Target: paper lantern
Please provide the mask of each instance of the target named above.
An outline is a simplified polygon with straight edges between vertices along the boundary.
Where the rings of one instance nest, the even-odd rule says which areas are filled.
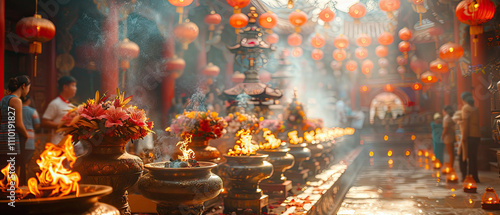
[[[399,38],[404,41],[407,41],[411,39],[413,35],[412,31],[410,30],[406,27],[405,27],[401,29],[398,34]]]
[[[427,61],[421,59],[415,58],[413,58],[410,63],[410,69],[418,76],[423,73],[423,72],[428,70],[428,65]]]
[[[361,70],[363,74],[368,75],[372,72],[371,71],[374,67],[374,65],[372,61],[370,60],[364,60],[362,63]]]
[[[272,77],[270,73],[266,71],[262,71],[260,72],[259,73],[259,79],[261,83],[268,83],[271,79]]]
[[[412,84],[411,88],[415,91],[423,90],[422,89],[422,84],[418,83],[413,83],[415,84]]]
[[[244,81],[245,77],[245,75],[237,71],[232,75],[231,80],[234,83],[242,83]]]
[[[182,75],[186,65],[185,61],[181,58],[179,58],[175,56],[175,57],[171,59],[166,62],[166,71],[169,71],[175,77],[173,78],[178,78]]]
[[[295,25],[295,30],[296,32],[300,32],[300,26],[304,25],[307,21],[307,15],[305,12],[298,10],[296,10],[289,14],[289,21],[294,27]]]
[[[356,40],[356,43],[358,46],[365,47],[369,46],[371,43],[371,37],[369,35],[362,33],[364,34],[360,34]]]
[[[375,50],[375,54],[379,57],[386,57],[388,55],[388,51],[389,51],[387,46],[377,46]]]
[[[334,41],[334,46],[339,49],[343,49],[347,48],[348,44],[349,46],[349,41],[347,37],[345,35],[341,34],[335,38]]]
[[[328,7],[327,7],[321,11],[318,16],[324,23],[325,21],[325,28],[328,28],[329,26],[329,24],[328,23],[332,21],[335,17],[335,13]]]
[[[377,40],[380,45],[384,45],[386,46],[392,44],[394,40],[394,38],[392,34],[388,32],[384,32],[380,34],[377,38]]]
[[[366,58],[368,55],[368,50],[366,48],[362,47],[359,47],[355,49],[355,56],[359,59],[361,60]]]
[[[380,68],[378,71],[378,75],[381,77],[387,76],[388,74],[388,73],[387,69],[383,68]]]
[[[428,71],[424,73],[423,72],[420,78],[423,83],[429,84],[437,82],[438,80],[436,75],[429,71]]]
[[[369,91],[370,89],[368,86],[364,85],[360,87],[360,92],[364,93]]]
[[[427,10],[424,5],[424,0],[412,0],[414,5],[412,5],[413,10],[417,13],[419,14],[420,25],[422,25],[422,14],[427,12]]]
[[[196,39],[199,33],[199,30],[197,25],[192,22],[184,22],[184,23],[177,25],[174,29],[174,33],[175,39],[181,43],[184,50],[188,50],[188,45]]]
[[[408,56],[407,52],[411,50],[411,44],[407,41],[401,41],[398,46],[400,52],[402,52],[404,57],[407,58]]]
[[[322,50],[318,49],[314,49],[311,54],[311,57],[315,60],[320,60],[322,59],[324,55]]]
[[[359,22],[359,19],[365,16],[366,14],[366,6],[362,3],[354,3],[349,9],[348,13],[351,17],[355,19],[355,22]]]
[[[352,72],[353,71],[357,69],[357,65],[356,61],[350,60],[346,63],[346,68],[347,70]]]
[[[334,50],[332,55],[335,60],[340,62],[344,60],[345,59],[347,54],[345,50],[341,49],[338,49]]]
[[[290,46],[300,46],[302,42],[302,36],[300,34],[296,33],[293,33],[289,35],[287,41]]]
[[[229,5],[234,8],[233,13],[240,13],[242,8],[246,7],[250,2],[252,0],[226,0]]]
[[[387,12],[389,18],[392,18],[393,16],[393,11],[398,10],[400,6],[400,0],[380,0],[379,3],[379,8],[383,11]]]
[[[393,86],[390,84],[386,84],[385,86],[384,84],[383,90],[387,92],[393,92],[394,90],[394,86]]]
[[[495,7],[494,3],[490,0],[464,0],[459,3],[456,8],[455,13],[459,21],[465,24],[470,25],[470,35],[477,35],[483,33],[483,28],[481,24],[485,23],[492,19],[495,13]]]
[[[231,16],[229,20],[230,25],[234,28],[238,30],[239,29],[245,27],[248,23],[249,20],[247,15],[240,13],[236,13],[232,15]]]
[[[129,67],[129,60],[134,59],[139,55],[140,49],[138,45],[127,38],[123,39],[125,40],[119,42],[117,45],[116,49],[116,53],[120,59],[120,68],[123,70],[127,70]]]
[[[269,44],[275,44],[279,42],[279,35],[275,33],[271,33],[273,34],[267,34],[265,37],[265,41]]]
[[[261,26],[266,29],[270,29],[275,27],[277,25],[278,17],[276,14],[269,11],[270,12],[263,13],[263,14],[259,16],[259,22],[260,26]]]
[[[396,70],[399,75],[400,73],[401,78],[404,79],[404,76],[406,72],[406,68],[403,66],[398,66]]]
[[[379,67],[384,68],[388,67],[389,65],[389,61],[385,58],[380,58],[378,61],[378,63]]]
[[[183,23],[182,22],[183,10],[183,8],[189,5],[194,1],[192,0],[168,0],[170,4],[171,4],[176,7],[176,12],[179,13],[179,24]]]
[[[209,15],[208,13],[204,18],[204,21],[207,25],[208,23],[210,33],[209,34],[209,40],[211,40],[213,35],[213,31],[215,30],[215,25],[218,25],[221,21],[221,16],[214,11],[211,11]]]
[[[463,56],[464,52],[463,47],[458,44],[450,42],[443,44],[439,49],[439,57],[450,64],[453,68],[455,62],[457,61]]]
[[[449,68],[448,69],[448,64],[444,61],[438,58],[437,59],[433,61],[429,64],[429,68],[431,72],[440,73],[444,73],[448,72]]]
[[[202,70],[202,74],[210,77],[216,77],[220,72],[220,68],[217,66],[211,63],[210,63]]]
[[[485,192],[482,197],[481,205],[482,209],[489,210],[499,210],[500,208],[499,198],[495,191],[493,187],[489,187],[485,189]]]
[[[398,65],[403,66],[407,64],[407,58],[404,57],[406,56],[400,56],[402,55],[398,56],[397,56],[396,60]]]
[[[320,34],[316,33],[316,34],[311,40],[311,45],[315,48],[320,48],[324,46],[325,44],[325,38]]]
[[[298,57],[302,56],[303,52],[302,48],[298,47],[294,47],[291,54],[292,54],[293,57]]]

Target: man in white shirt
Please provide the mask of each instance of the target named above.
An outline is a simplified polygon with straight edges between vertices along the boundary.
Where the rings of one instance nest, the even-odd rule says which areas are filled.
[[[43,115],[42,120],[42,126],[46,127],[51,129],[51,137],[50,141],[54,144],[58,144],[62,140],[64,136],[56,131],[61,122],[62,117],[70,110],[75,107],[75,106],[68,101],[76,95],[77,88],[76,83],[76,79],[70,76],[63,76],[58,80],[58,84],[59,96],[52,100],[49,104]]]

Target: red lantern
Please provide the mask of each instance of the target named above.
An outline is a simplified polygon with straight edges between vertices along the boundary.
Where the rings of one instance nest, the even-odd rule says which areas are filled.
[[[319,14],[319,19],[320,19],[325,22],[325,27],[329,27],[329,25],[328,23],[334,19],[335,15],[335,13],[328,7],[324,8]]]
[[[427,10],[423,4],[424,0],[412,0],[414,5],[412,5],[412,9],[419,14],[420,25],[422,25],[422,14],[427,12]]]
[[[221,16],[214,11],[211,11],[209,15],[208,13],[204,18],[204,22],[209,25],[209,30],[211,31],[215,30],[215,25],[218,25],[221,21]]]
[[[385,58],[380,58],[378,61],[378,63],[379,67],[383,68],[387,68],[385,67],[389,66],[389,61]]]
[[[382,45],[387,45],[385,46],[392,44],[392,43],[394,40],[393,35],[391,33],[387,32],[384,32],[380,34],[377,39],[378,43]]]
[[[271,79],[272,78],[270,73],[266,71],[261,71],[259,74],[259,79],[261,83],[265,83],[265,84],[269,82]]]
[[[357,69],[357,65],[356,61],[350,60],[346,63],[346,68],[347,70],[352,72],[353,71]]]
[[[242,83],[244,81],[245,77],[245,75],[237,71],[236,71],[231,78],[231,81],[234,83]]]
[[[245,27],[248,23],[249,20],[247,15],[240,13],[236,13],[232,15],[231,16],[229,20],[230,25],[234,28],[238,30],[239,29]]]
[[[339,62],[343,61],[346,57],[346,55],[347,55],[345,50],[341,49],[337,49],[333,51],[333,55],[332,53],[334,59]]]
[[[378,75],[381,77],[387,76],[388,72],[385,68],[380,68],[378,71]]]
[[[273,28],[277,25],[278,17],[277,15],[269,11],[259,16],[259,24],[264,28],[269,29]]]
[[[300,26],[301,26],[307,22],[307,15],[305,12],[298,10],[297,10],[290,13],[289,18],[289,22],[293,25],[295,26],[295,30],[296,32],[300,32]]]
[[[176,7],[176,12],[179,13],[179,24],[183,23],[182,22],[183,7],[185,7],[189,5],[194,1],[192,0],[168,0],[170,4],[171,4]]]
[[[406,59],[408,57],[407,52],[411,50],[411,44],[407,41],[401,41],[398,46],[400,53],[401,51]]]
[[[483,33],[483,28],[481,24],[487,22],[493,18],[495,11],[495,7],[494,3],[490,0],[463,0],[457,5],[455,13],[459,21],[465,24],[470,25],[470,35],[477,35]]]
[[[178,41],[183,44],[182,45],[183,49],[186,50],[188,49],[188,45],[196,39],[199,33],[199,30],[197,25],[191,22],[186,22],[176,26],[174,29],[174,35],[177,41]]]
[[[364,34],[360,34],[356,40],[356,43],[358,46],[365,47],[369,46],[371,43],[371,37],[369,35],[362,33]]]
[[[424,0],[412,0],[413,4],[418,5],[423,4]]]
[[[311,54],[311,57],[315,60],[320,60],[322,59],[324,55],[322,50],[318,49],[314,49]]]
[[[220,68],[217,66],[211,63],[210,63],[202,70],[202,74],[210,77],[216,77],[220,72]]]
[[[292,46],[300,46],[302,42],[302,36],[300,34],[296,33],[293,33],[289,35],[287,40],[289,45]]]
[[[362,63],[362,65],[361,70],[363,74],[368,75],[372,72],[371,71],[374,67],[374,65],[372,61],[370,60],[364,60]]]
[[[364,93],[369,91],[370,90],[368,86],[364,85],[360,87],[360,92]]]
[[[311,45],[315,48],[320,48],[324,46],[325,44],[325,38],[321,35],[317,33],[311,40]]]
[[[406,68],[403,66],[398,66],[397,69],[397,74],[398,72],[401,76],[401,78],[404,78],[404,74],[406,73]]]
[[[265,41],[269,44],[276,44],[279,40],[279,35],[275,33],[271,33],[273,34],[267,34],[265,37]]]
[[[339,49],[343,49],[347,48],[348,44],[349,46],[349,41],[347,37],[345,35],[341,34],[335,38],[334,41],[334,46]]]
[[[55,35],[55,27],[53,23],[47,19],[42,18],[40,14],[36,14],[32,17],[27,17],[23,18],[17,23],[15,27],[16,31],[16,34],[22,38],[31,42],[29,49],[29,53],[34,54],[34,75],[36,78],[37,58],[37,54],[41,54],[42,50],[42,45],[41,43],[50,41]]]
[[[444,61],[439,58],[435,59],[437,60],[432,61],[429,65],[430,72],[431,71],[437,73],[444,73],[448,72],[449,68],[448,69],[448,64]]]
[[[175,57],[167,61],[166,66],[166,70],[173,73],[174,78],[177,78],[181,76],[185,68],[186,64],[184,60],[175,56]]]
[[[119,42],[117,45],[116,49],[116,53],[119,57],[121,59],[120,64],[120,68],[123,70],[127,70],[129,67],[129,60],[134,59],[139,55],[140,48],[137,44],[131,41],[127,38],[123,39],[125,40]]]
[[[303,52],[302,48],[298,47],[294,47],[292,50],[292,56],[294,57],[298,57],[302,56]]]
[[[410,30],[406,27],[405,27],[401,29],[398,34],[400,39],[404,41],[407,41],[411,39],[413,35],[412,31]]]
[[[236,14],[241,12],[241,9],[245,7],[249,4],[251,0],[226,0],[229,5],[234,8],[233,13]]]
[[[388,13],[389,18],[392,18],[392,12],[398,9],[399,9],[401,2],[400,4],[400,0],[380,0],[379,2],[379,6],[382,11],[384,11]]]
[[[421,76],[421,81],[424,83],[429,84],[434,83],[438,81],[437,77],[432,72],[428,71],[424,73]]]
[[[427,61],[420,59],[416,58],[412,58],[411,62],[410,63],[410,69],[418,76],[423,73],[423,72],[428,70],[428,65]]]
[[[411,87],[414,91],[418,91],[422,89],[422,84],[418,83],[414,83]]]
[[[398,65],[403,66],[407,64],[407,58],[404,58],[406,57],[399,55],[401,56],[397,56],[396,60],[398,64]]]
[[[384,84],[383,90],[387,92],[393,92],[394,91],[394,87],[390,84],[386,84],[385,86]]]
[[[351,17],[355,19],[355,22],[359,22],[358,19],[364,17],[366,13],[366,6],[362,3],[355,3],[357,4],[353,4],[349,9],[348,13]]]
[[[458,44],[450,42],[447,43],[443,44],[439,49],[439,57],[445,61],[449,63],[450,63],[451,67],[453,67],[455,62],[459,60],[462,56],[464,53],[463,47]]]
[[[366,48],[362,47],[357,47],[359,48],[356,48],[355,52],[355,56],[359,59],[361,60],[367,57],[368,53],[368,50]]]
[[[376,55],[379,57],[386,57],[388,54],[388,47],[386,46],[377,46],[375,50]]]

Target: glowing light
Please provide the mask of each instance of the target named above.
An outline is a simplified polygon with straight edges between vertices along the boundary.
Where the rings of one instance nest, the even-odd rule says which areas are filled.
[[[299,139],[298,134],[298,132],[296,131],[292,131],[288,133],[289,140],[290,144],[299,144],[303,142],[303,138],[301,136]]]
[[[179,155],[178,158],[179,159],[182,161],[186,162],[190,159],[194,159],[195,158],[195,154],[193,150],[187,148],[189,143],[191,142],[192,135],[188,135],[185,140],[181,141],[180,141],[175,145],[178,146],[180,151],[181,151],[182,155]]]
[[[394,160],[390,159],[388,160],[388,164],[392,165],[393,163],[393,161]]]
[[[388,141],[388,136],[386,134],[384,137],[385,142],[386,141]]]
[[[411,135],[411,139],[412,141],[416,139],[416,136],[415,135]],[[419,156],[421,155],[420,153]]]
[[[387,153],[388,157],[391,157],[393,154],[392,150],[389,150]]]
[[[427,150],[424,154],[425,157],[429,157],[429,152]]]
[[[259,143],[260,150],[261,149],[275,149],[279,147],[281,145],[282,141],[274,136],[269,129],[265,128],[263,130],[263,135],[264,139],[268,142],[261,143],[263,142]]]
[[[418,156],[422,156],[422,154],[423,154],[421,150],[418,151]]]
[[[451,46],[449,49],[449,52],[453,52],[454,50],[453,46],[452,48]]]
[[[251,130],[247,130],[243,129],[239,131],[236,134],[237,137],[240,137],[240,139],[236,141],[236,146],[235,144],[234,149],[229,149],[228,155],[232,156],[251,155],[256,153],[260,146],[252,144],[252,139]]]
[[[406,156],[410,156],[411,152],[408,150],[406,150],[405,154]]]
[[[294,7],[294,3],[293,0],[289,0],[287,6],[288,9],[292,9]]]
[[[374,152],[372,151],[370,151],[369,154],[370,157],[373,157],[374,156]]]

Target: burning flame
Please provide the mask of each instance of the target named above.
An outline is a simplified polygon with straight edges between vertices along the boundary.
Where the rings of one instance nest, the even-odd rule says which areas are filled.
[[[19,180],[16,174],[16,173],[9,174],[10,165],[10,161],[7,166],[0,170],[0,171],[4,176],[5,177],[1,180],[0,181],[0,188],[3,192],[7,192],[7,189],[10,188],[12,183],[14,184],[15,190],[18,190]]]
[[[328,139],[328,134],[327,136],[328,129],[323,129],[317,128],[315,132],[316,133],[315,136],[316,141],[323,142],[327,141]]]
[[[313,131],[309,131],[311,132],[304,132],[304,139],[309,143],[315,143],[315,132]]]
[[[347,127],[349,128],[345,128],[344,130],[344,134],[347,135],[353,135],[355,133],[355,129],[353,128]]]
[[[281,145],[282,141],[274,136],[271,132],[271,131],[266,128],[264,128],[263,131],[263,136],[264,138],[267,142],[259,144],[260,149],[275,149],[279,147]]]
[[[183,141],[180,141],[175,145],[179,147],[179,148],[182,153],[182,155],[179,155],[178,158],[179,159],[182,161],[186,162],[187,161],[190,159],[194,159],[195,158],[195,154],[193,150],[186,147],[188,147],[188,143],[190,143],[192,138],[192,135],[188,135]]]
[[[303,142],[303,138],[301,136],[299,139],[298,134],[298,132],[296,131],[292,131],[288,133],[289,140],[290,144],[299,144]]]
[[[57,197],[68,195],[74,191],[78,197],[79,193],[79,187],[78,182],[82,178],[78,172],[73,172],[64,166],[72,167],[76,160],[71,141],[73,136],[67,135],[57,146],[51,143],[47,143],[44,152],[40,155],[40,159],[36,161],[40,168],[41,173],[36,173],[38,180],[35,178],[30,178],[28,181],[28,187],[31,193],[35,195],[35,197],[46,197],[44,196],[52,197],[56,196]],[[51,191],[49,193],[41,193],[40,188]]]
[[[260,146],[252,144],[252,141],[251,130],[247,130],[243,129],[237,132],[236,135],[240,137],[240,139],[236,141],[236,145],[234,147],[234,151],[233,149],[229,149],[228,155],[232,156],[251,155],[256,153]]]

